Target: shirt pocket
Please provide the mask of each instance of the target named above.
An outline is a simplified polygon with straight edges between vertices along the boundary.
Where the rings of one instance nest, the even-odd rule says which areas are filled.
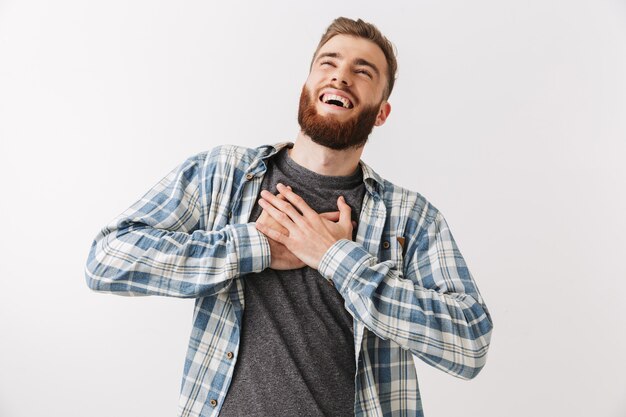
[[[406,243],[405,239],[401,236],[391,236],[390,238],[384,241],[382,246],[385,260],[390,260],[394,261],[395,269],[402,274],[404,269],[404,248]]]

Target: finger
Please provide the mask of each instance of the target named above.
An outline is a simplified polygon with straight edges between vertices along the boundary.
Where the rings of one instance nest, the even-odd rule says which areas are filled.
[[[340,214],[339,223],[347,226],[352,224],[351,221],[351,209],[349,205],[345,202],[345,198],[342,196],[340,196],[337,201],[338,201],[338,206]]]
[[[261,223],[267,227],[274,228],[281,233],[289,236],[289,231],[270,216],[266,210],[263,210],[261,214],[258,218],[255,223]]]
[[[288,237],[281,233],[261,223],[257,223],[256,226],[257,230],[258,230],[269,238],[274,240],[279,243],[285,245],[285,243],[288,238]]]
[[[288,230],[282,226],[275,220],[264,210],[263,210],[261,214],[258,218],[256,222],[262,223],[270,227],[276,228],[279,232],[289,236]],[[279,194],[277,196],[280,200],[286,201],[285,197]]]
[[[277,197],[281,199],[286,200],[286,198],[282,195],[279,193],[275,194]],[[264,191],[270,192],[269,190],[265,189],[266,190],[261,190]],[[286,187],[291,190],[291,187],[289,186]]]
[[[338,221],[340,216],[340,212],[339,211],[335,211],[333,212],[328,212],[320,213],[320,217],[324,218],[324,219],[336,222]]]
[[[265,198],[259,199],[259,205],[263,208],[266,213],[280,225],[284,227],[291,233],[292,228],[295,226],[291,218],[285,213],[277,208],[265,199]],[[274,199],[278,200],[275,196]]]
[[[277,189],[280,194],[284,195],[290,203],[298,209],[303,215],[308,217],[313,216],[318,214],[304,201],[305,200],[290,189],[290,188],[278,182]]]
[[[285,214],[296,224],[301,225],[303,220],[302,216],[290,202],[282,200],[275,196],[271,193],[265,190],[261,192],[262,200],[264,200],[276,209]],[[276,216],[272,216],[277,220]],[[258,203],[261,204],[261,199]]]
[[[276,196],[280,199],[286,201],[286,197],[283,195],[279,193]],[[289,188],[291,191],[291,187],[289,186],[286,187]]]

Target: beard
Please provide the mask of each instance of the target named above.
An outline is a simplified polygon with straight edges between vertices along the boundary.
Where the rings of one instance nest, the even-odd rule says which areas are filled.
[[[343,150],[351,148],[358,148],[364,146],[375,124],[379,109],[379,106],[367,106],[358,114],[343,122],[339,121],[335,116],[331,114],[323,116],[318,113],[315,106],[318,98],[311,95],[305,84],[302,89],[299,106],[298,117],[298,122],[302,131],[316,143],[334,150]]]

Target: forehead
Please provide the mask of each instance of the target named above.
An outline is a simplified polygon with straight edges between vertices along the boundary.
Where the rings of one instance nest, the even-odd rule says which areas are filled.
[[[373,42],[363,38],[347,35],[335,35],[324,44],[319,50],[316,55],[316,59],[321,53],[337,53],[344,59],[351,61],[357,59],[363,59],[376,65],[382,74],[386,73],[387,67],[385,56],[381,48]]]

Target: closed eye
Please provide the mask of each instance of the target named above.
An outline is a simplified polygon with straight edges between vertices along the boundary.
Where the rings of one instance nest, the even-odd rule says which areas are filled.
[[[355,72],[359,74],[363,74],[370,78],[370,79],[373,78],[371,73],[369,71],[362,69],[357,69]]]

